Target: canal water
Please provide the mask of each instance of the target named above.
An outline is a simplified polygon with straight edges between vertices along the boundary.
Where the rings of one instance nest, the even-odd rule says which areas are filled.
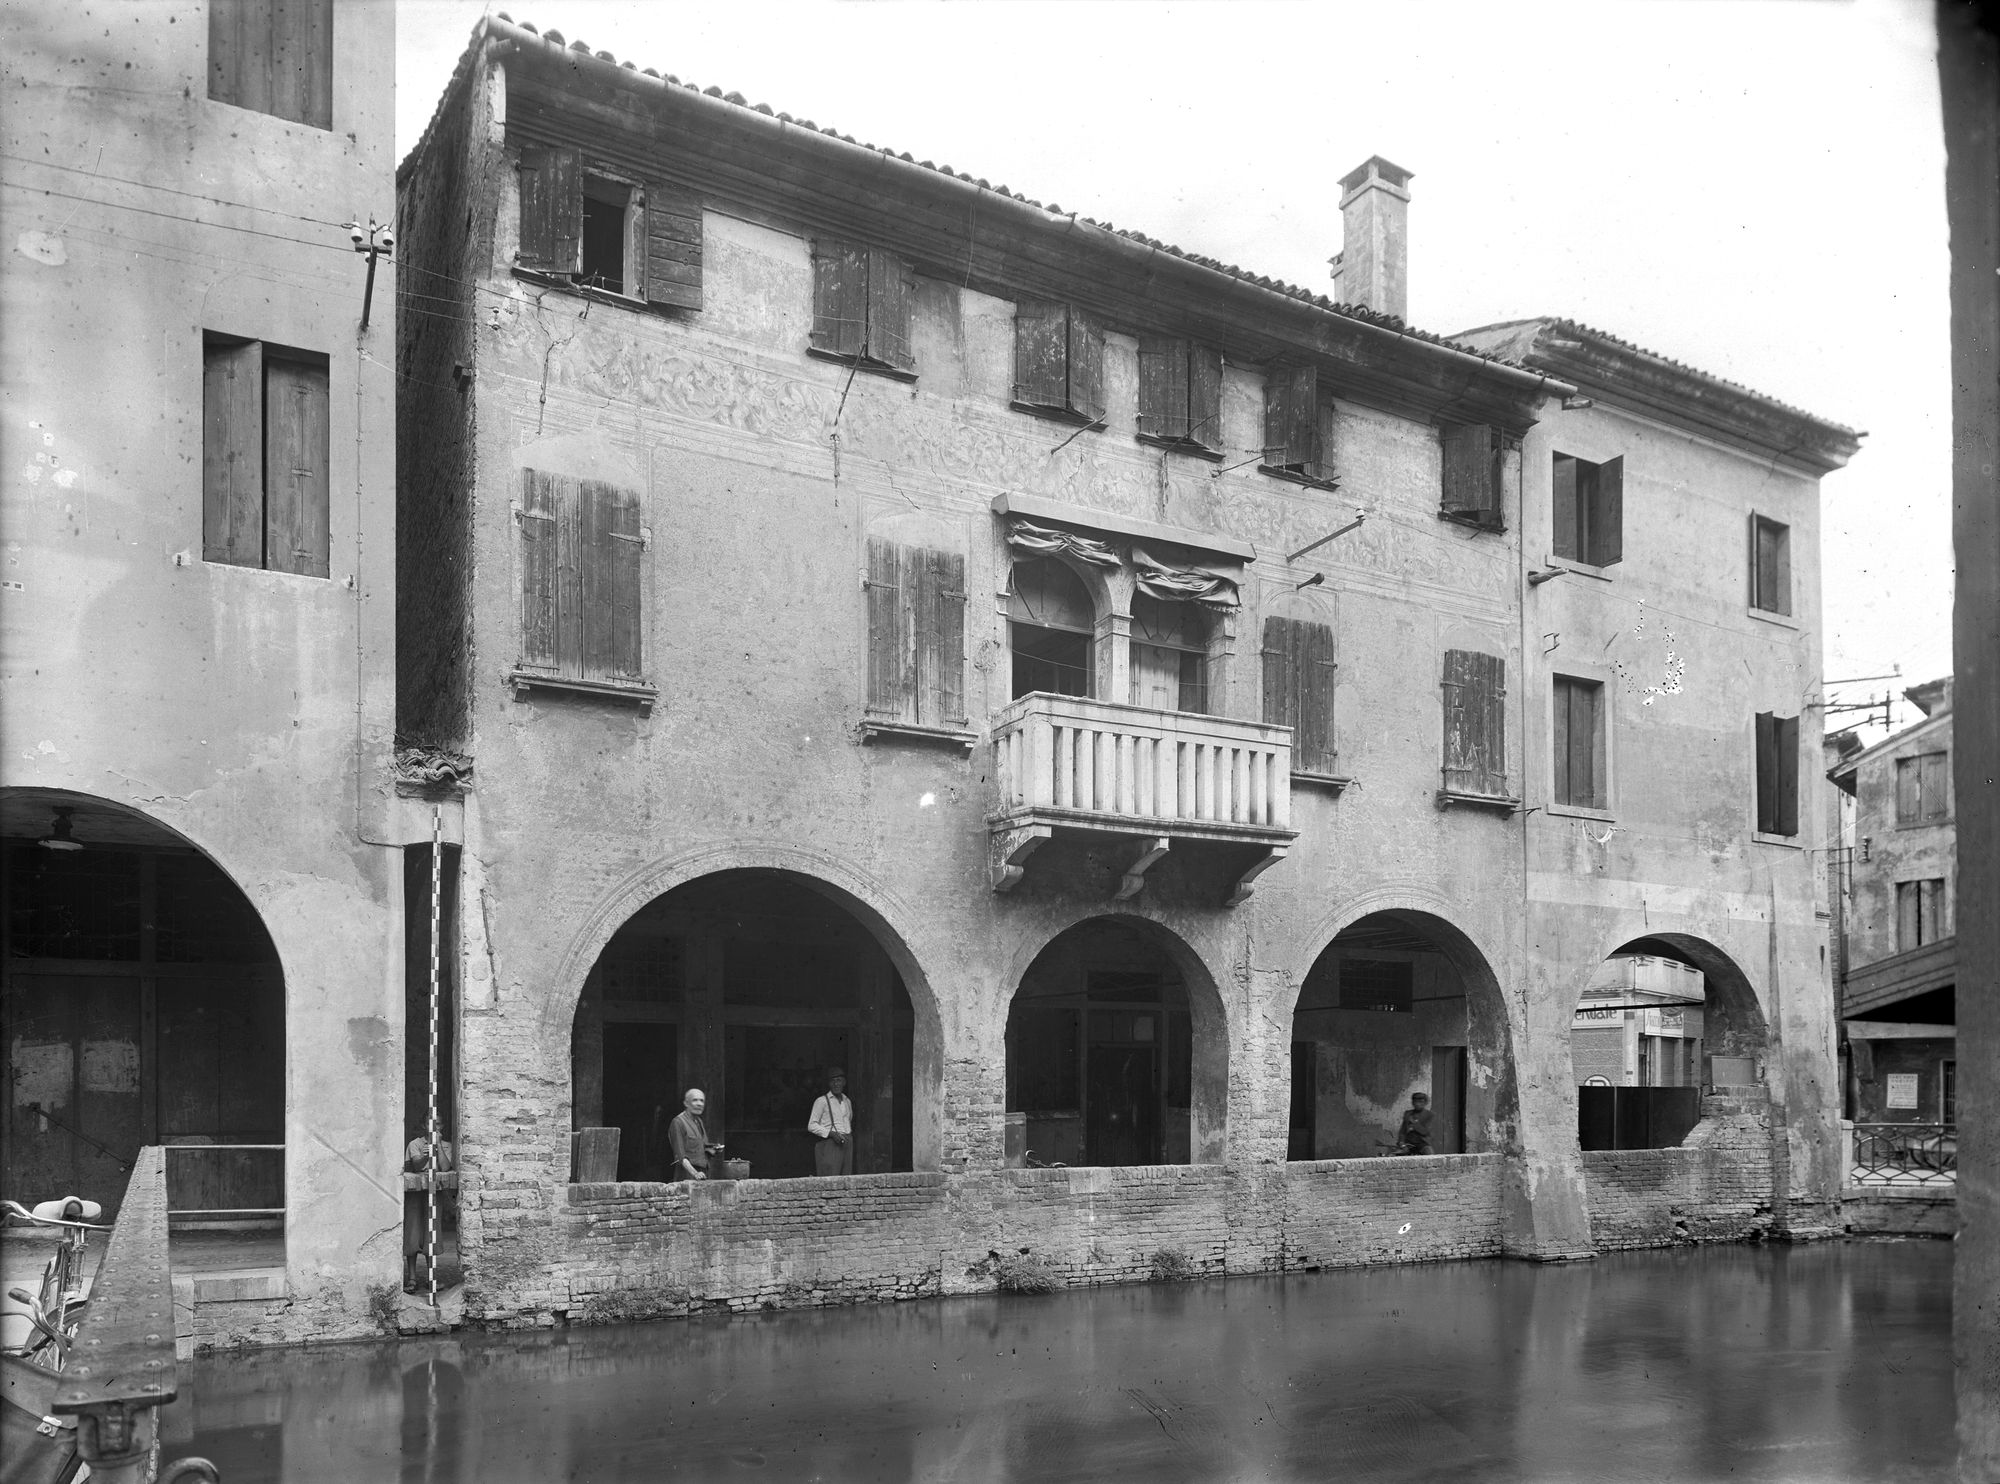
[[[1797,1247],[1730,1246],[1609,1255],[1584,1263],[1465,1262],[559,1330],[320,1346],[204,1357],[182,1372],[193,1394],[170,1409],[166,1458],[199,1453],[219,1464],[226,1484],[266,1481],[936,1480],[941,1481],[1613,1481],[1945,1481],[1954,1466],[1949,1243],[1848,1241]]]

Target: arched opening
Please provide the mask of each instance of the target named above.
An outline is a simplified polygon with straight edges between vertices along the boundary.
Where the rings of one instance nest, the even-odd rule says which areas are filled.
[[[1221,1159],[1227,1085],[1227,1037],[1220,1000],[1197,958],[1169,934],[1144,920],[1106,917],[1075,924],[1043,948],[1025,973],[1010,1005],[1006,1034],[1007,1163],[1120,1166],[1217,1162]]]
[[[57,790],[9,789],[0,795],[0,925],[0,1017],[7,1029],[0,1189],[25,1203],[73,1193],[102,1203],[110,1215],[122,1200],[133,1159],[142,1145],[169,1145],[168,1196],[176,1225],[282,1228],[284,1207],[285,993],[278,954],[254,906],[217,864],[180,835],[144,815],[100,798]]]
[[[1502,1146],[1512,1117],[1511,1076],[1504,1049],[1504,1022],[1495,979],[1477,951],[1449,924],[1421,912],[1397,909],[1369,913],[1344,928],[1317,957],[1307,975],[1294,1011],[1288,1157],[1295,1160],[1363,1158],[1394,1154],[1484,1153]]]
[[[618,1129],[615,1172],[596,1177],[640,1181],[667,1180],[672,1173],[667,1131],[691,1086],[705,1091],[707,1135],[760,1179],[816,1174],[815,1138],[807,1127],[830,1067],[844,1071],[852,1121],[853,1174],[912,1170],[915,1021],[909,992],[888,951],[834,889],[791,872],[735,868],[699,878],[666,892],[632,915],[606,943],[585,981],[572,1024],[573,1127]]]
[[[1013,562],[1007,604],[1012,665],[1012,697],[1038,692],[1087,697],[1092,694],[1094,669],[1092,659],[1096,622],[1093,602],[1082,580],[1063,563],[1049,556]]]
[[[1614,951],[1592,973],[1580,995],[1571,1029],[1571,1063],[1579,1091],[1579,1144],[1583,1151],[1678,1147],[1699,1122],[1704,1088],[1761,1086],[1767,1027],[1754,993],[1742,971],[1715,946],[1684,935],[1655,935],[1632,940]]]

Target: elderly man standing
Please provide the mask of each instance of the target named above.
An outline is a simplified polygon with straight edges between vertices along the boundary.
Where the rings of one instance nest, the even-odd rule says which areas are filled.
[[[684,1109],[669,1125],[668,1136],[672,1159],[669,1178],[675,1181],[708,1179],[708,1159],[714,1148],[708,1143],[703,1115],[706,1099],[702,1089],[692,1088],[684,1095]]]
[[[808,1128],[815,1137],[815,1168],[818,1176],[846,1175],[853,1172],[853,1127],[851,1102],[846,1096],[844,1071],[838,1067],[830,1067],[827,1072],[827,1090],[816,1099],[811,1112]]]

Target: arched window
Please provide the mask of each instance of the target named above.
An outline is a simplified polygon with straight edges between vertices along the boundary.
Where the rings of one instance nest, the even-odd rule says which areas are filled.
[[[1092,692],[1091,650],[1095,627],[1094,606],[1081,580],[1063,564],[1049,557],[1016,562],[1012,569],[1007,607],[1013,663],[1011,696],[1017,698],[1037,691],[1088,697]]]
[[[1210,616],[1194,603],[1159,600],[1141,592],[1133,598],[1130,656],[1130,703],[1159,710],[1202,713],[1208,709],[1207,656]]]

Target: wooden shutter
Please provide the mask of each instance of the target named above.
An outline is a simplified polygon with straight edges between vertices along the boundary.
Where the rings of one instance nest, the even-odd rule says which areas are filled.
[[[1311,477],[1320,477],[1321,455],[1316,369],[1311,366],[1273,366],[1266,375],[1266,421],[1263,456],[1266,466],[1286,469]]]
[[[323,578],[329,574],[329,472],[328,375],[327,366],[267,357],[265,364],[264,537],[265,566],[270,569]]]
[[[516,263],[523,269],[572,275],[581,271],[582,164],[577,150],[532,147],[522,149],[518,172],[520,203],[520,244]]]
[[[1190,342],[1188,349],[1188,440],[1211,451],[1219,451],[1222,446],[1222,357],[1219,350]]]
[[[644,293],[648,303],[693,310],[702,308],[703,243],[701,198],[692,193],[654,181],[645,186]]]
[[[1921,945],[1921,883],[1913,881],[1896,884],[1898,924],[1897,931],[1897,951],[1907,951]]]
[[[267,0],[269,13],[270,113],[323,129],[331,129],[332,0]]]
[[[642,677],[642,615],[643,541],[639,492],[592,480],[576,486],[578,548],[576,555],[580,674],[586,678],[630,681]]]
[[[1950,777],[1948,771],[1948,752],[1924,754],[1920,759],[1921,773],[1919,786],[1922,800],[1922,819],[1945,819],[1950,813]]]
[[[1777,833],[1778,810],[1777,805],[1778,774],[1777,753],[1777,718],[1771,713],[1757,713],[1755,720],[1756,779],[1758,830],[1764,833]]]
[[[1554,724],[1553,751],[1555,800],[1559,804],[1581,807],[1600,807],[1603,801],[1598,764],[1600,686],[1559,675],[1554,682]]]
[[[263,469],[263,385],[262,346],[254,342],[242,345],[207,344],[204,349],[203,477],[203,555],[206,562],[262,567],[264,534]]]
[[[1138,348],[1139,397],[1137,431],[1143,435],[1165,439],[1182,439],[1188,434],[1187,363],[1185,342],[1171,337],[1141,337]]]
[[[561,479],[533,469],[524,469],[521,504],[517,520],[520,532],[521,574],[521,665],[554,670],[559,662],[557,611],[557,513],[562,500]]]
[[[845,358],[859,358],[867,348],[868,283],[868,255],[865,249],[823,240],[814,244],[814,323],[809,341],[814,349]]]
[[[907,648],[902,621],[904,611],[901,548],[889,541],[871,538],[867,544],[867,574],[864,580],[868,628],[867,710],[900,718],[907,687]]]
[[[1921,817],[1922,803],[1922,758],[1899,759],[1896,764],[1896,819],[1899,824],[1915,822]]]
[[[1063,409],[1067,408],[1067,386],[1068,319],[1065,305],[1040,301],[1023,301],[1017,306],[1015,322],[1015,402],[1029,407]]]
[[[214,100],[264,112],[270,111],[268,66],[270,22],[269,8],[259,0],[210,0],[208,14],[209,97]]]
[[[1553,457],[1552,480],[1552,501],[1553,551],[1556,556],[1569,560],[1580,561],[1585,559],[1578,542],[1578,462],[1570,456],[1558,454]]]
[[[931,726],[948,726],[965,721],[963,676],[964,560],[961,554],[915,548],[906,550],[903,570],[915,583],[915,595],[910,607],[913,624],[915,722]]]
[[[1445,654],[1444,694],[1446,786],[1455,791],[1501,797],[1506,795],[1504,728],[1504,661],[1496,656],[1450,649]]]
[[[1753,514],[1750,519],[1752,606],[1764,611],[1785,615],[1791,612],[1790,590],[1791,582],[1789,555],[1788,527]]]
[[[1940,878],[1928,878],[1920,884],[1919,905],[1921,941],[1925,943],[1936,942],[1949,935],[1950,929],[1945,920],[1944,880]]]
[[[1591,524],[1593,550],[1586,560],[1603,567],[1622,561],[1622,525],[1623,515],[1622,470],[1623,459],[1621,455],[1597,467],[1597,506]]]
[[[1496,524],[1500,509],[1500,440],[1498,430],[1488,425],[1445,424],[1441,432],[1443,456],[1443,486],[1441,508],[1448,514],[1477,518],[1484,524]]]
[[[913,369],[914,359],[911,343],[911,303],[913,286],[908,268],[898,257],[879,250],[869,250],[867,270],[867,336],[865,352],[874,362],[903,371]]]
[[[1775,773],[1777,792],[1775,814],[1777,834],[1794,837],[1799,831],[1798,816],[1798,768],[1799,764],[1798,717],[1784,718],[1773,718],[1773,739],[1776,752]]]
[[[1264,626],[1264,721],[1293,727],[1293,771],[1329,776],[1335,772],[1336,760],[1333,726],[1334,687],[1336,676],[1333,630],[1328,624],[1270,616]]]
[[[1792,578],[1789,554],[1789,526],[1767,521],[1766,526],[1772,548],[1773,586],[1773,611],[1788,616],[1792,613]]]
[[[1090,317],[1073,308],[1068,311],[1067,359],[1069,410],[1093,423],[1103,421],[1106,410],[1103,379],[1104,337],[1102,328]]]

